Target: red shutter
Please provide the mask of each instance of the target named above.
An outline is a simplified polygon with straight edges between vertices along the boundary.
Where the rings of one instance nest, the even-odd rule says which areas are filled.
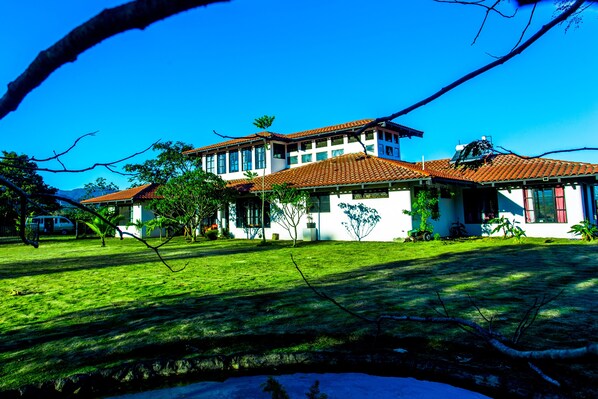
[[[533,207],[533,202],[532,193],[533,191],[524,187],[523,190],[524,204],[525,222],[527,223],[531,223],[535,222],[534,212]]]
[[[554,188],[555,195],[557,223],[567,223],[567,214],[565,204],[564,190],[563,186],[558,186]]]

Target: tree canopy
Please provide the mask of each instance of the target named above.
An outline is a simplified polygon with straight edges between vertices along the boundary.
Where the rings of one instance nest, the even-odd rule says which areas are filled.
[[[197,237],[197,231],[203,219],[211,217],[228,198],[225,181],[218,176],[196,168],[196,170],[186,172],[179,176],[172,178],[157,190],[156,194],[162,197],[158,200],[154,200],[150,205],[157,215],[173,220],[185,227],[193,242]]]
[[[182,153],[195,148],[190,144],[184,143],[180,141],[175,142],[169,141],[156,143],[151,147],[155,151],[159,151],[159,153],[155,158],[147,160],[140,164],[128,164],[124,166],[125,171],[135,174],[128,180],[134,185],[140,185],[152,183],[162,184],[166,184],[170,179],[182,176],[186,173],[190,172],[201,166],[201,158],[197,157],[190,157]]]
[[[37,164],[31,161],[29,157],[23,154],[18,156],[16,152],[8,152],[3,150],[0,159],[0,175],[5,177],[35,200],[38,206],[32,210],[38,214],[47,214],[59,209],[59,205],[56,199],[41,195],[55,195],[58,190],[45,184],[42,177],[37,172]],[[0,225],[14,225],[16,220],[20,214],[20,208],[22,199],[17,193],[5,186],[0,185]]]

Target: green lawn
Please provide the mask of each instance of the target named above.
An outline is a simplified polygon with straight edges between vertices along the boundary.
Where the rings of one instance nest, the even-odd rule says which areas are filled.
[[[43,241],[38,250],[18,244],[0,244],[0,390],[139,359],[149,359],[166,354],[175,358],[203,354],[331,349],[367,339],[376,333],[373,327],[343,313],[329,303],[318,300],[304,284],[291,261],[291,254],[311,281],[352,310],[371,316],[381,313],[432,315],[438,291],[452,315],[482,320],[469,301],[468,294],[505,334],[512,332],[518,319],[535,298],[565,292],[544,310],[522,344],[534,348],[580,346],[597,337],[598,301],[598,246],[577,241],[526,239],[522,245],[509,240],[481,239],[456,242],[405,243],[308,242],[294,249],[285,241],[262,247],[248,240],[213,241],[189,244],[179,240],[167,245],[162,252],[174,268],[187,267],[175,274],[158,262],[155,254],[131,239],[110,239],[103,249],[96,240],[58,239]],[[440,344],[451,338],[464,342],[474,339],[455,328],[414,324],[388,327],[385,333],[409,337],[431,336]]]

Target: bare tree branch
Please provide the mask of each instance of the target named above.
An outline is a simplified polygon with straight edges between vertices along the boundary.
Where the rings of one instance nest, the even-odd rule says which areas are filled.
[[[583,6],[586,0],[576,0],[560,14],[539,29],[535,34],[515,48],[511,52],[500,58],[459,78],[435,93],[416,103],[404,109],[387,116],[377,118],[363,126],[352,134],[355,138],[368,129],[374,127],[383,122],[391,121],[424,106],[463,84],[488,71],[501,65],[520,54],[557,25],[566,20]]]
[[[29,160],[37,163],[42,162],[47,162],[49,161],[58,159],[59,157],[64,155],[68,153],[75,148],[80,141],[86,137],[95,136],[98,132],[99,131],[95,131],[93,132],[87,133],[77,138],[70,147],[63,151],[57,154],[54,150],[54,155],[51,157],[41,159],[37,159],[36,157],[29,158],[31,159]]]
[[[536,350],[527,351],[515,349],[505,343],[502,335],[485,328],[473,321],[458,317],[445,316],[433,317],[429,317],[402,315],[392,315],[382,314],[375,318],[366,317],[349,309],[325,293],[313,286],[302,272],[300,268],[291,255],[291,260],[300,274],[302,279],[311,290],[320,298],[330,302],[347,314],[369,323],[375,323],[379,326],[382,321],[387,320],[398,322],[408,322],[442,324],[447,324],[456,326],[469,328],[474,334],[482,338],[492,347],[499,352],[514,359],[535,360],[573,360],[588,357],[598,358],[598,343],[589,343],[583,347],[567,349],[558,349]],[[544,306],[553,300],[561,294],[561,292],[555,296],[535,303],[535,308]],[[447,314],[446,308],[442,301],[441,303]]]
[[[435,2],[442,3],[458,4],[463,5],[474,6],[478,6],[486,9],[485,15],[479,28],[471,44],[474,45],[481,34],[489,17],[490,13],[494,12],[504,18],[513,18],[517,13],[517,8],[512,15],[504,13],[497,8],[504,0],[496,0],[491,7],[485,4],[485,0],[470,1],[458,0],[434,0]]]
[[[6,164],[5,166],[23,170],[32,170],[53,173],[80,173],[92,170],[98,168],[105,168],[111,172],[125,176],[131,176],[135,174],[122,172],[115,169],[118,164],[133,158],[146,152],[153,148],[160,140],[158,140],[146,148],[144,149],[117,160],[108,162],[98,162],[84,168],[76,169],[71,169],[67,168],[60,158],[62,156],[74,149],[79,141],[83,138],[91,135],[95,135],[96,131],[92,133],[88,133],[76,139],[74,143],[66,150],[51,157],[40,159],[34,158],[36,157],[27,158],[27,161],[39,163],[42,162],[48,162],[53,160],[58,161],[63,168],[61,169],[46,168],[21,166],[17,165],[10,165]],[[11,158],[0,156],[0,159],[7,160]]]
[[[544,156],[553,154],[574,152],[585,151],[598,151],[598,147],[582,147],[570,149],[554,150],[548,151],[537,155],[531,156],[524,156],[507,149],[501,146],[497,146],[495,149],[495,152],[505,155],[512,155],[522,159],[532,159],[544,157]],[[496,151],[496,148],[500,149],[500,151]]]
[[[0,100],[0,120],[9,113],[15,110],[26,96],[37,87],[62,65],[76,60],[78,56],[90,48],[119,33],[135,29],[144,29],[151,24],[176,14],[198,7],[220,2],[228,2],[229,0],[135,0],[122,5],[105,10],[74,29],[53,45],[40,53],[21,75],[8,85],[8,89]]]
[[[520,45],[526,33],[532,22],[535,12],[537,4],[534,4],[527,23],[525,27],[522,31],[519,39],[516,44],[515,44],[511,50],[511,52]]]

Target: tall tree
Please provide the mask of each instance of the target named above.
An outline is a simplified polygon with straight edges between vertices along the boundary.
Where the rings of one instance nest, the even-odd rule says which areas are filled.
[[[41,214],[46,214],[58,210],[60,206],[55,199],[39,196],[48,194],[53,195],[58,190],[45,184],[42,177],[37,172],[37,164],[31,161],[29,157],[23,154],[18,156],[15,152],[2,151],[2,155],[0,158],[0,176],[3,176],[19,187],[31,197],[29,198],[35,198],[39,207],[29,210]],[[14,225],[21,212],[22,198],[0,182],[0,225]]]
[[[226,182],[218,176],[199,169],[185,173],[180,176],[171,179],[157,190],[156,194],[162,197],[158,200],[154,200],[150,205],[157,215],[170,219],[176,220],[179,224],[187,229],[191,237],[191,241],[197,241],[197,231],[203,219],[210,217],[228,200],[228,192],[226,188]]]
[[[265,179],[266,163],[264,163],[262,171],[262,188],[260,193],[261,199],[261,218],[262,240],[262,244],[266,244],[265,229]],[[265,131],[270,128],[274,121],[275,116],[264,115],[264,116],[255,119],[253,123],[256,127]],[[263,142],[264,150],[263,148],[264,158],[266,157],[268,143],[264,137]]]
[[[184,143],[179,141],[175,142],[169,141],[156,143],[151,147],[155,151],[159,151],[159,153],[155,158],[147,160],[140,164],[128,164],[124,166],[125,171],[136,174],[128,180],[134,185],[140,185],[152,183],[164,184],[174,177],[178,177],[201,166],[201,158],[197,157],[189,157],[182,152],[195,148],[190,144]]]

